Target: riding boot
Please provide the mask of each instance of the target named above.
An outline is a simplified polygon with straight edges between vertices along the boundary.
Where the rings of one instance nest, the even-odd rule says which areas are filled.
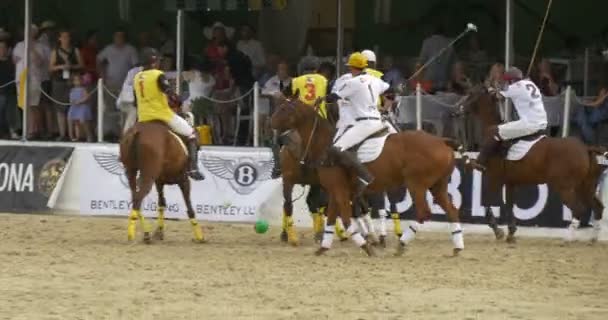
[[[189,157],[189,168],[187,173],[189,177],[190,177],[194,180],[200,181],[205,179],[204,175],[199,171],[198,166],[198,142],[195,136],[187,140],[187,144]]]
[[[365,166],[360,162],[355,153],[347,151],[340,151],[336,148],[332,148],[331,151],[333,153],[337,156],[338,162],[348,169],[353,169],[356,173],[358,177],[357,182],[357,186],[355,192],[356,197],[360,196],[365,190],[367,186],[373,182],[374,178],[369,172]]]
[[[494,137],[489,137],[486,141],[481,148],[480,152],[475,163],[476,167],[482,171],[485,171],[488,160],[489,157],[497,152],[501,144],[500,140]]]
[[[277,144],[276,144],[272,146],[273,162],[273,168],[271,173],[271,177],[272,179],[276,179],[280,177],[281,176],[281,172],[280,155],[281,146]]]

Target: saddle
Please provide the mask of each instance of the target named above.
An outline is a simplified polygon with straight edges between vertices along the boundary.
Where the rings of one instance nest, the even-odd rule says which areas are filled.
[[[347,150],[356,153],[363,144],[369,140],[376,138],[384,137],[385,136],[389,134],[389,129],[385,127],[377,132],[369,136],[363,140],[363,141]]]
[[[506,158],[508,154],[511,147],[520,141],[534,141],[547,134],[547,130],[543,129],[528,135],[513,139],[512,140],[502,141],[500,145],[498,154],[504,159]]]

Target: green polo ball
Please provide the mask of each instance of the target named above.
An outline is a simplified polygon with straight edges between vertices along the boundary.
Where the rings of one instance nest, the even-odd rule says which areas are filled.
[[[259,234],[261,234],[266,233],[269,228],[269,225],[267,221],[263,219],[258,219],[255,224],[254,227],[255,232]]]

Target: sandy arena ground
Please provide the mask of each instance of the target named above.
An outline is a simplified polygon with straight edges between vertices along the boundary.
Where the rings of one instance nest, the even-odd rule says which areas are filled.
[[[422,233],[403,258],[393,257],[395,239],[391,238],[390,248],[380,251],[376,258],[367,258],[349,242],[337,242],[327,256],[315,257],[310,232],[302,231],[303,246],[295,248],[279,243],[277,228],[264,235],[255,235],[251,226],[205,225],[205,232],[210,241],[205,244],[192,244],[189,222],[168,222],[166,241],[147,245],[141,243],[129,244],[126,240],[126,219],[90,218],[63,216],[17,215],[0,215],[0,319],[349,319],[608,319],[608,244],[577,243],[564,247],[556,240],[520,239],[516,249],[487,236],[465,235],[467,249],[460,258],[448,258],[451,248],[447,234]]]

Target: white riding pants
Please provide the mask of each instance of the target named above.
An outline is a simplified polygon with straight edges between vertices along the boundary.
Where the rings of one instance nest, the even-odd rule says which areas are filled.
[[[182,136],[190,138],[194,135],[194,129],[189,125],[187,121],[178,115],[174,113],[172,118],[168,123],[168,124],[172,131]]]
[[[498,126],[498,131],[499,135],[502,140],[509,140],[529,135],[534,133],[540,130],[544,130],[547,126],[546,122],[535,123],[531,123],[523,119],[519,119],[519,120],[506,123]]]
[[[125,107],[121,110],[125,115],[125,119],[123,129],[123,133],[124,133],[128,130],[136,123],[137,117],[137,109],[132,105]]]
[[[360,120],[362,121],[357,121],[352,124],[353,126],[345,130],[341,130],[340,129],[334,140],[334,146],[340,149],[340,151],[344,151],[349,149],[363,141],[371,135],[385,128],[385,124],[380,120]],[[341,133],[340,135],[340,131],[344,131]]]

